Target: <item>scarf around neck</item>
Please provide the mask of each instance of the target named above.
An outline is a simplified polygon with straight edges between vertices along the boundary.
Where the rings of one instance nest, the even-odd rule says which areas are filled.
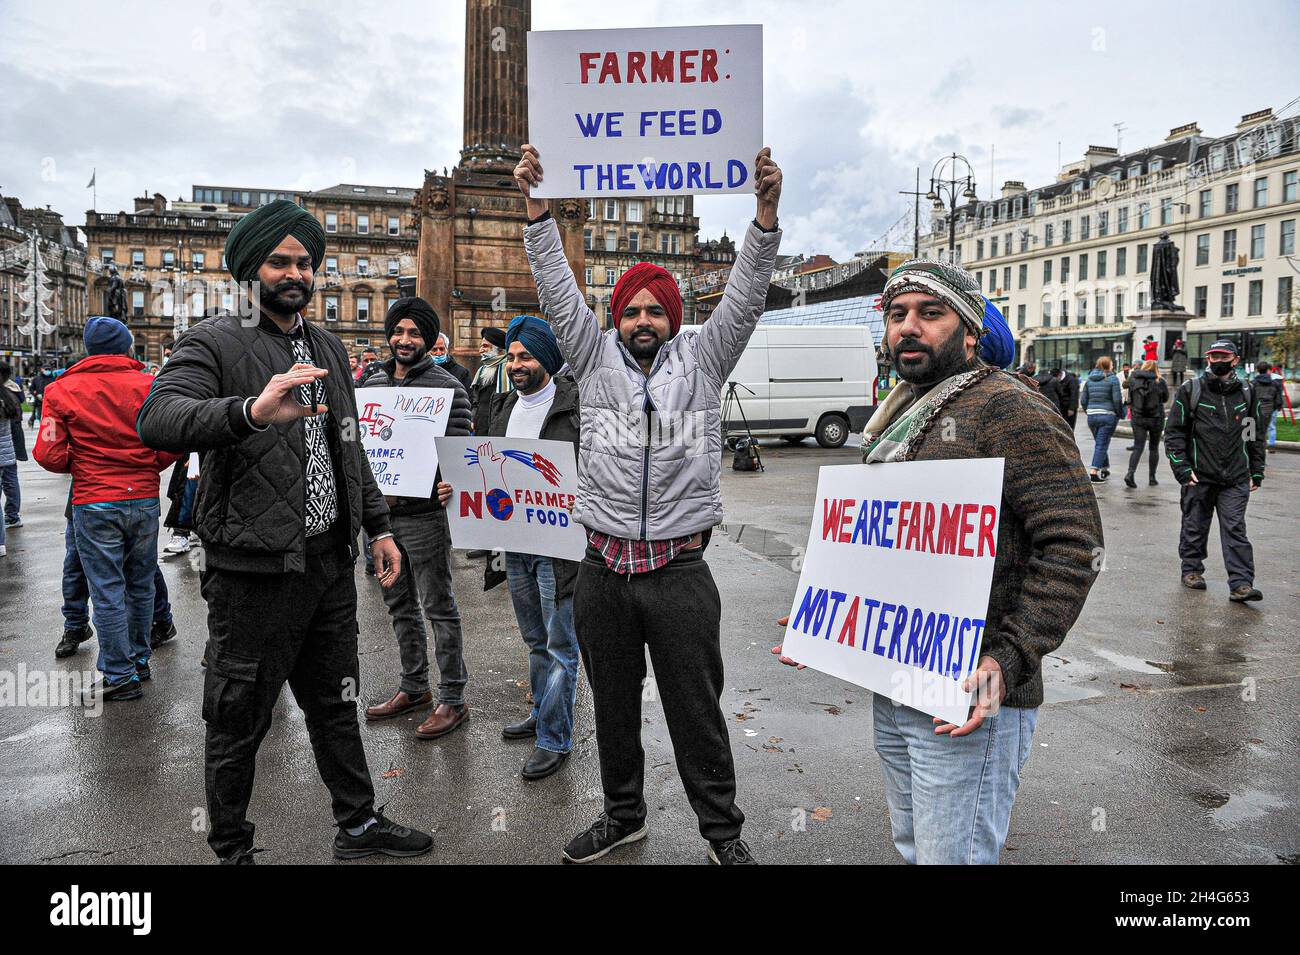
[[[863,464],[912,461],[924,437],[945,408],[956,396],[996,370],[990,365],[958,373],[940,382],[922,396],[918,396],[916,388],[910,383],[901,383],[892,390],[865,426],[862,446]]]

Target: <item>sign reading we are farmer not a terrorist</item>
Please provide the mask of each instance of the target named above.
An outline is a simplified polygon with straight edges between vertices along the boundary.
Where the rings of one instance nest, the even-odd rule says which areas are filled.
[[[528,36],[529,141],[538,149],[545,176],[531,191],[536,198],[753,192],[752,167],[763,142],[762,26],[756,24],[690,27],[530,32]]]

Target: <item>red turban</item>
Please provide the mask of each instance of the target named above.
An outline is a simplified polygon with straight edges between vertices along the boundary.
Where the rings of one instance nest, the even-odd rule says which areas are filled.
[[[669,320],[671,335],[676,336],[682,324],[682,298],[676,282],[668,271],[649,262],[641,262],[628,269],[617,283],[612,294],[611,313],[616,329],[625,307],[642,289],[648,289],[665,311]]]

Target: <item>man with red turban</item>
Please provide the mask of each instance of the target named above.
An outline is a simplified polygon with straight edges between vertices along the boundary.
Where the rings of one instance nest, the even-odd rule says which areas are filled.
[[[588,862],[645,837],[644,756],[640,740],[642,697],[648,647],[680,774],[713,863],[753,864],[751,852],[740,836],[744,815],[735,804],[735,776],[726,723],[718,704],[723,686],[719,594],[703,555],[713,526],[721,521],[721,390],[762,314],[780,240],[776,217],[783,175],[764,147],[753,168],[758,208],[718,306],[700,329],[681,334],[682,298],[670,273],[644,262],[628,270],[613,291],[610,330],[602,331],[572,273],[546,202],[532,198],[529,189],[543,177],[537,149],[525,144],[514,176],[528,203],[525,245],[542,305],[579,387],[582,417],[579,489],[572,516],[588,531],[588,549],[579,571],[572,610],[580,648],[593,693],[605,810],[593,825],[569,841],[562,856],[569,862]]]

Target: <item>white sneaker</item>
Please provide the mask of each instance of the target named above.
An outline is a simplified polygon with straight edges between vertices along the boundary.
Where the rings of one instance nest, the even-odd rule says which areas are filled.
[[[176,534],[171,537],[171,539],[164,549],[165,553],[179,554],[187,552],[190,547],[190,542],[187,535]]]
[[[0,557],[3,557],[7,555],[6,545],[0,545]]]

